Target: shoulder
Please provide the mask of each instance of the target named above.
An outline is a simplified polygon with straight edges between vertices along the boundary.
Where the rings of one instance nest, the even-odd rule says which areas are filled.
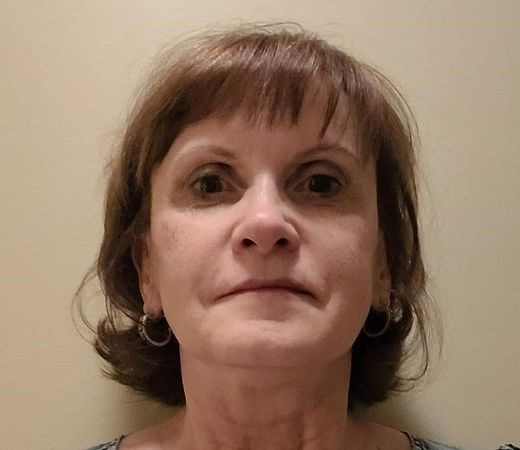
[[[105,443],[96,445],[87,449],[88,450],[117,450],[118,448],[119,443],[124,436],[122,435],[110,441]]]
[[[367,442],[365,442],[364,447],[369,448],[373,448],[389,450],[410,450],[410,444],[408,436],[398,430],[389,427],[375,422],[359,422],[364,428],[364,434],[371,437]]]
[[[404,434],[408,436],[413,450],[465,450],[460,447],[456,447],[452,446],[428,439],[423,439],[415,436],[407,432],[403,431]],[[514,445],[510,444],[505,444],[501,446],[496,450],[520,450],[520,448]]]
[[[412,450],[463,450],[459,448],[451,446],[435,441],[427,439],[423,439],[415,436],[407,432],[402,432],[407,435],[410,441],[411,446]]]
[[[177,413],[165,421],[147,428],[142,429],[121,437],[117,450],[161,450],[163,443],[167,442],[169,446],[168,448],[175,449],[179,448],[180,425],[179,418],[181,414]]]

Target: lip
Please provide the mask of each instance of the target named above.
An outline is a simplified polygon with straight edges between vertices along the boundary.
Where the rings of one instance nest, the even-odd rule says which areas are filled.
[[[257,279],[250,279],[236,285],[220,297],[218,299],[228,296],[246,292],[250,292],[266,290],[270,290],[283,289],[305,295],[315,298],[315,297],[311,290],[301,283],[291,279],[283,278],[276,279],[265,280]]]

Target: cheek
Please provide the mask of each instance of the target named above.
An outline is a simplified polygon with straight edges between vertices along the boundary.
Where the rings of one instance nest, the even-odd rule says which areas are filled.
[[[170,265],[177,265],[176,259],[179,258],[179,262],[182,261],[178,246],[179,238],[181,238],[179,231],[168,219],[168,217],[161,217],[152,221],[151,228],[152,253],[151,253],[153,265],[151,273],[158,274],[161,279],[164,271],[170,271]],[[162,281],[159,278],[158,282]]]
[[[183,315],[185,310],[197,308],[200,303],[200,296],[199,287],[204,285],[204,280],[216,265],[216,248],[211,225],[197,220],[189,214],[181,214],[169,211],[157,216],[152,223],[151,231],[152,245],[152,272],[155,277],[154,281],[164,310],[170,310],[173,315]]]
[[[154,255],[154,260],[157,266],[153,269],[160,273],[167,269],[169,277],[176,277],[182,273],[196,271],[197,265],[200,261],[199,254],[208,251],[209,230],[201,230],[200,224],[186,216],[172,212],[166,212],[156,218],[152,225],[152,239]]]
[[[354,217],[338,225],[333,231],[328,234],[328,238],[323,244],[325,260],[331,275],[342,284],[342,280],[348,284],[365,284],[371,279],[372,275],[377,237],[377,230],[371,221],[367,221],[360,217]]]
[[[339,354],[346,348],[350,348],[361,330],[365,321],[372,301],[373,291],[372,278],[373,274],[371,245],[369,245],[369,240],[350,240],[341,246],[337,245],[334,257],[330,257],[329,262],[331,268],[328,282],[330,291],[328,315],[332,340],[331,345]]]
[[[182,303],[190,286],[190,274],[193,270],[193,264],[189,264],[196,247],[197,240],[192,240],[188,250],[189,236],[185,228],[181,226],[167,213],[152,220],[151,233],[151,260],[152,264],[151,271],[154,277],[154,283],[164,309],[168,307],[171,302]]]
[[[329,290],[330,308],[330,315],[333,321],[337,321],[338,326],[346,326],[347,329],[361,328],[371,303],[373,292],[373,279],[374,261],[377,231],[370,222],[358,218],[345,223],[332,234],[327,245],[323,247],[322,259],[324,266],[320,269],[326,278],[325,282]]]

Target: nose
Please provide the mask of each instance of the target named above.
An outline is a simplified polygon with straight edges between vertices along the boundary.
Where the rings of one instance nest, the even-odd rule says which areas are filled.
[[[247,190],[241,202],[240,219],[233,231],[231,239],[233,251],[237,253],[255,253],[265,256],[278,250],[293,251],[299,249],[300,239],[299,234],[292,223],[286,217],[288,207],[277,191],[277,187],[269,180],[265,179]]]

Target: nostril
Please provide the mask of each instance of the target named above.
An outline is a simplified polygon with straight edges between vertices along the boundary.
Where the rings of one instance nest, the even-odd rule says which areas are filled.
[[[254,245],[256,243],[253,240],[249,239],[245,239],[244,238],[243,243],[245,247],[250,247]]]
[[[284,247],[288,245],[288,239],[286,238],[280,238],[276,243],[277,246],[280,247]]]
[[[275,242],[275,246],[283,248],[284,247],[288,246],[289,242],[287,238],[280,238]],[[256,244],[254,240],[247,238],[246,238],[242,240],[244,247],[248,247],[255,246]]]

